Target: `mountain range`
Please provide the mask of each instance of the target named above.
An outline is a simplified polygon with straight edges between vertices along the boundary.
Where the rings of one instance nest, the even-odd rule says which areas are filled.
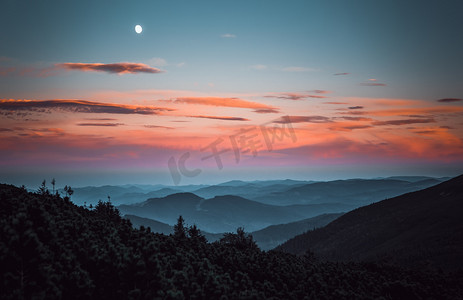
[[[426,189],[409,193],[356,209],[345,214],[322,228],[316,229],[295,237],[280,246],[277,250],[298,254],[303,254],[310,250],[318,257],[329,260],[348,261],[384,261],[390,263],[418,267],[437,267],[451,270],[463,267],[463,175]]]
[[[121,205],[117,207],[123,215],[134,215],[159,221],[173,226],[180,214],[190,224],[195,224],[202,230],[212,233],[234,232],[238,227],[244,227],[246,231],[250,232],[262,229],[268,226],[293,222],[313,217],[325,213],[339,213],[349,211],[355,207],[347,204],[336,203],[278,206],[265,204],[250,200],[241,197],[229,195],[225,196],[217,196],[211,199],[204,199],[192,193],[179,193],[160,198],[153,198],[140,203],[129,205]]]
[[[74,188],[73,202],[79,205],[95,205],[99,200],[106,201],[109,197],[114,205],[139,203],[151,198],[161,198],[172,194],[184,192],[191,192],[205,199],[213,198],[219,196],[232,195],[267,204],[278,205],[288,205],[322,203],[346,203],[359,206],[389,198],[405,193],[425,188],[441,182],[447,178],[434,178],[422,176],[397,176],[388,178],[339,180],[322,182],[289,180],[247,181],[234,180],[215,185],[187,185],[183,186],[149,185],[126,185],[118,186],[84,187]],[[342,194],[335,192],[342,189]]]
[[[283,243],[295,236],[303,233],[309,230],[322,227],[339,217],[343,213],[334,213],[332,214],[325,214],[295,222],[284,224],[272,225],[258,231],[250,232],[260,249],[265,250],[270,250]],[[140,228],[142,225],[145,229],[149,227],[151,231],[168,235],[174,233],[174,226],[169,225],[158,221],[133,215],[125,215],[124,217],[130,220],[135,228]],[[201,232],[209,242],[214,242],[220,239],[224,236],[224,233],[210,233],[202,230]]]

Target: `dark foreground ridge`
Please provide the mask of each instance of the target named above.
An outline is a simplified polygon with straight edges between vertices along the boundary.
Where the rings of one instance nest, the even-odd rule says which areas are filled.
[[[298,256],[280,252],[262,252],[255,244],[251,237],[239,229],[236,234],[228,234],[218,242],[208,243],[195,227],[185,228],[180,221],[172,235],[155,234],[143,227],[135,230],[129,221],[120,217],[118,211],[109,203],[101,202],[92,210],[74,205],[67,198],[51,195],[46,191],[37,194],[9,185],[0,185],[0,299],[374,299],[457,299],[463,296],[462,273],[447,274],[428,271],[414,271],[373,263],[335,263],[318,261],[311,255]]]
[[[457,177],[429,188],[420,191],[409,193],[356,209],[340,217],[326,226],[295,237],[282,245],[277,249],[296,254],[302,254],[309,250],[314,252],[316,256],[330,260],[349,261],[386,261],[390,263],[404,265],[417,268],[441,268],[445,270],[455,270],[463,268],[463,175]]]

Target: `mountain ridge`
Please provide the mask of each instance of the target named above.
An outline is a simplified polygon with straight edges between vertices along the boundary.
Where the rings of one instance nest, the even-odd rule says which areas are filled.
[[[316,255],[325,259],[345,261],[358,261],[363,260],[370,261],[381,260],[397,262],[406,265],[432,265],[444,268],[450,268],[463,267],[463,224],[460,220],[463,213],[463,174],[450,180],[422,190],[413,192],[358,208],[344,215],[322,228],[311,231],[291,239],[276,249],[292,253],[301,254],[308,250],[313,251]]]

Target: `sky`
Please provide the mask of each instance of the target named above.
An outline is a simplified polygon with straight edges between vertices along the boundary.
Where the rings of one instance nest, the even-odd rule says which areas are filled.
[[[38,186],[43,179],[57,178],[58,182],[75,186],[130,183],[153,184],[211,184],[233,179],[250,180],[283,179],[323,180],[343,178],[370,178],[395,175],[455,176],[463,173],[463,26],[463,1],[120,1],[7,1],[2,2],[0,28],[0,182]],[[138,35],[134,29],[138,23],[144,30]]]

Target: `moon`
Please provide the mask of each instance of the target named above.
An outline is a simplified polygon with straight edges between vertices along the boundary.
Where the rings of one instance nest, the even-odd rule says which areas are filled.
[[[143,31],[143,29],[141,25],[136,25],[135,27],[135,31],[138,35],[139,34]]]

